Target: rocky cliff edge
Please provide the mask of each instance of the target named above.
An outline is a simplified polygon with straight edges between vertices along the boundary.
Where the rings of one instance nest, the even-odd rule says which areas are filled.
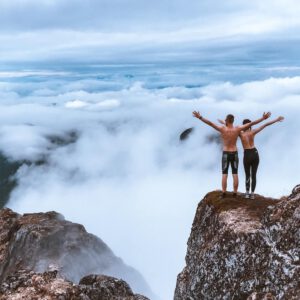
[[[300,221],[300,186],[296,186],[291,195],[278,200],[267,198],[257,195],[255,200],[245,199],[241,194],[235,198],[230,193],[226,199],[221,198],[221,191],[209,192],[199,204],[196,213],[188,243],[186,258],[186,266],[178,276],[174,300],[199,300],[204,299],[241,300],[245,299],[250,300],[269,299],[300,300],[300,233],[299,229]]]

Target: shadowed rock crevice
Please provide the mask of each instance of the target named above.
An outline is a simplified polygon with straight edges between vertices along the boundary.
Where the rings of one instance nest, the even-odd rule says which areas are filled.
[[[178,276],[174,299],[178,300],[195,299],[245,300],[258,299],[274,299],[295,300],[300,299],[300,286],[299,282],[300,268],[299,264],[300,252],[300,236],[299,232],[300,218],[300,188],[296,188],[290,196],[278,200],[267,198],[257,195],[255,200],[246,199],[241,196],[234,198],[230,193],[226,199],[221,198],[221,192],[211,192],[199,203],[188,242],[188,246],[186,258],[186,266]]]

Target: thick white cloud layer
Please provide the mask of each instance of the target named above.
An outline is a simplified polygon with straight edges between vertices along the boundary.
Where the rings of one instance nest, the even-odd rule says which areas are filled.
[[[10,158],[37,160],[47,157],[49,164],[41,166],[22,166],[17,176],[20,183],[10,199],[9,206],[21,212],[56,210],[64,214],[67,218],[84,224],[88,230],[101,237],[119,255],[128,263],[141,271],[156,293],[163,299],[171,299],[176,280],[176,276],[183,266],[187,240],[198,201],[209,191],[220,187],[220,150],[218,145],[207,143],[206,136],[215,132],[192,117],[191,112],[196,108],[213,121],[229,113],[236,114],[238,124],[246,117],[253,119],[261,116],[263,111],[272,110],[273,116],[284,115],[287,120],[264,130],[256,139],[261,159],[259,170],[257,192],[276,197],[288,194],[293,186],[297,184],[300,165],[298,158],[299,140],[298,136],[300,100],[300,77],[281,78],[235,84],[228,82],[207,85],[195,88],[180,86],[161,89],[148,89],[140,83],[136,83],[127,88],[103,91],[96,90],[103,85],[100,79],[71,80],[68,84],[58,84],[63,79],[49,80],[45,77],[42,81],[1,81],[0,88],[2,102],[0,112],[0,149]],[[54,147],[46,137],[55,135],[64,136],[73,131],[78,132],[78,142],[62,147]],[[192,126],[197,128],[185,144],[178,141],[181,131]],[[240,191],[243,191],[243,171],[240,165],[241,181]]]

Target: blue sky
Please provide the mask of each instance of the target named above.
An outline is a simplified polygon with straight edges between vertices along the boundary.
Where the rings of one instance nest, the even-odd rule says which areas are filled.
[[[255,0],[250,3],[236,0],[222,1],[211,0],[191,1],[175,0],[171,1],[119,0],[88,0],[84,1],[74,0],[2,0],[0,4],[0,63],[57,61],[72,62],[139,62],[196,61],[210,59],[243,59],[279,60],[286,56],[290,60],[297,57],[298,42],[300,3],[294,0],[269,0],[261,1]]]

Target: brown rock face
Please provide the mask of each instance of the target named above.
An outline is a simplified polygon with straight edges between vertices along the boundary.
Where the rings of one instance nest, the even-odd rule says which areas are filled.
[[[186,258],[186,267],[178,276],[174,299],[179,300],[206,299],[255,300],[270,299],[300,300],[300,233],[299,229],[300,221],[300,188],[296,187],[289,197],[278,200],[265,198],[257,195],[255,200],[248,200],[240,196],[234,198],[230,195],[224,199],[220,199],[221,192],[211,192],[199,203],[188,243],[188,248]]]
[[[122,300],[147,300],[148,298],[134,293],[126,282],[112,277],[101,275],[91,275],[83,278],[78,285],[72,283],[57,276],[57,272],[55,271],[42,273],[42,274],[21,270],[14,274],[7,277],[0,287],[0,300],[14,300],[19,299],[42,300]]]
[[[36,273],[42,273],[50,271],[56,271],[58,276],[67,280],[78,283],[81,278],[90,274],[103,274],[124,279],[132,286],[135,292],[151,295],[150,289],[138,271],[124,264],[122,260],[114,255],[110,249],[102,240],[91,234],[87,233],[83,226],[64,220],[63,216],[55,212],[29,214],[19,215],[9,209],[1,209],[0,215],[0,284],[5,281],[20,270],[32,271]],[[29,275],[25,273],[27,280]]]

